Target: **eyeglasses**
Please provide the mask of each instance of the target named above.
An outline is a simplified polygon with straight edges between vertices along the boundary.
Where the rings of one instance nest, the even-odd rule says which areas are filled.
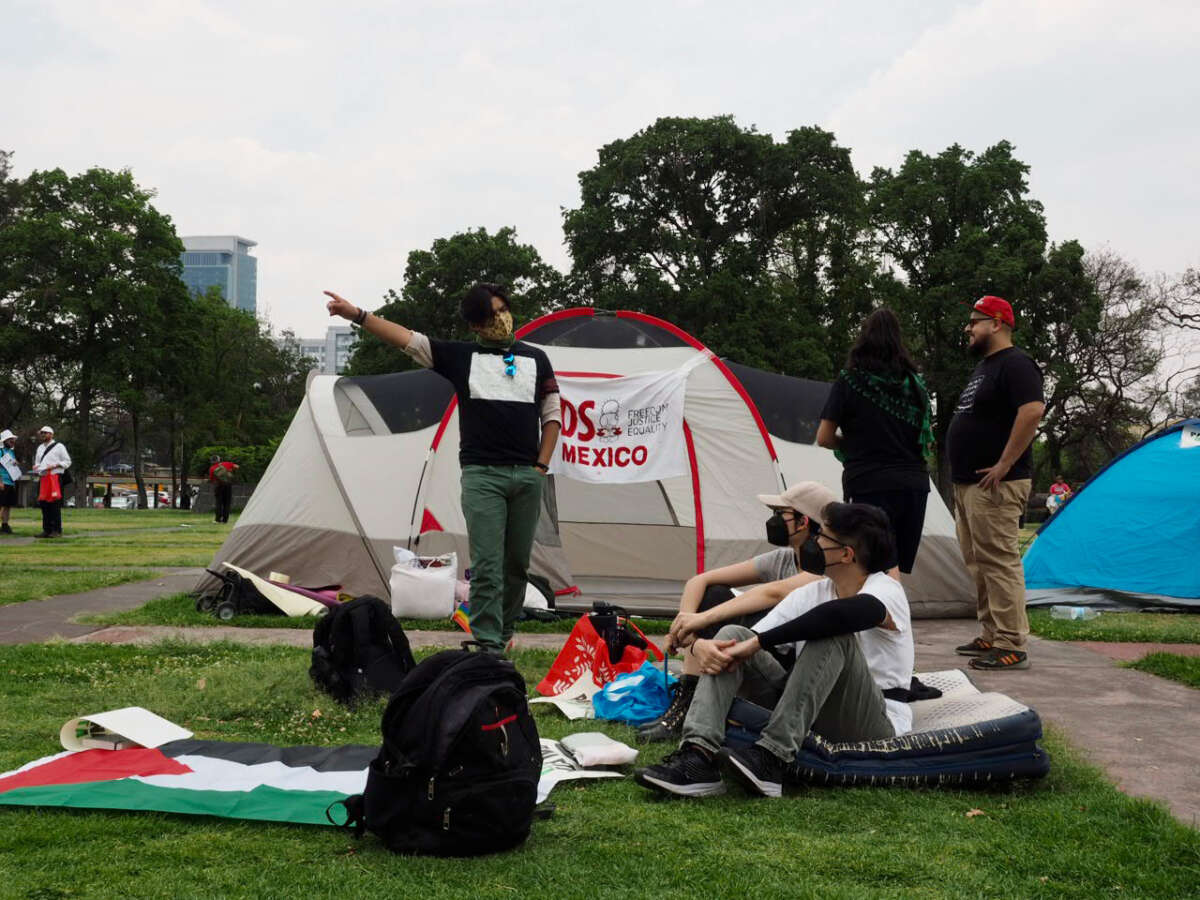
[[[509,377],[515,377],[516,370],[515,359],[515,355],[510,351],[503,355],[502,359],[505,364],[505,374]]]
[[[852,546],[844,542],[838,540],[827,533],[822,533],[818,536],[831,542],[837,547],[846,548]],[[827,547],[821,546],[821,550],[835,549],[835,547]],[[817,545],[820,545],[819,540]]]

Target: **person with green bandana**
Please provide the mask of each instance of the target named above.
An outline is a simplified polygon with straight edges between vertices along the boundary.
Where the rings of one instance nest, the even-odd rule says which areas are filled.
[[[823,410],[816,443],[833,451],[843,463],[843,491],[846,502],[872,504],[888,513],[896,540],[899,572],[910,573],[919,548],[930,484],[926,456],[932,453],[934,441],[928,391],[904,345],[898,319],[890,309],[881,306],[865,319],[858,339],[849,352],[847,362],[833,386]]]
[[[473,637],[492,653],[503,654],[513,638],[524,603],[530,557],[545,479],[561,427],[559,390],[553,369],[544,351],[514,339],[513,319],[506,290],[498,284],[478,283],[461,300],[460,313],[477,338],[471,342],[433,339],[359,308],[329,290],[329,315],[343,317],[406,353],[418,363],[451,381],[459,403],[461,502],[467,528],[472,572],[470,587],[470,626]]]

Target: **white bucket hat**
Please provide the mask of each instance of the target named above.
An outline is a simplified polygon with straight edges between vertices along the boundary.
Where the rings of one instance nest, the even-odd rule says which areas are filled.
[[[16,436],[11,430],[7,429],[0,433],[0,443],[3,443],[11,438],[15,438]]]

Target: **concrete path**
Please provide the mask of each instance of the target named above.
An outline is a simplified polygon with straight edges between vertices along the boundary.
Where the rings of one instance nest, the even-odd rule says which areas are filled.
[[[1030,639],[1031,669],[996,673],[967,670],[980,690],[1003,692],[1032,707],[1090,761],[1104,769],[1122,792],[1163,801],[1181,822],[1200,828],[1200,693],[1183,685],[1116,665],[1111,657],[1133,644],[1106,644],[1095,646]],[[73,615],[131,609],[157,596],[191,589],[203,570],[178,568],[157,579],[0,608],[0,644],[37,642],[59,637],[81,642],[148,643],[167,638],[198,641],[233,640],[251,644],[282,644],[300,647],[311,646],[311,632],[297,629],[253,629],[233,627],[183,628],[162,626],[110,627],[70,623]],[[952,648],[976,635],[975,623],[968,620],[920,620],[915,629],[918,671],[965,668],[966,659],[955,655]],[[409,632],[410,641],[417,647],[459,645],[461,632]],[[558,649],[566,638],[560,634],[518,635],[518,647]],[[1143,645],[1150,649],[1177,650],[1172,645]]]

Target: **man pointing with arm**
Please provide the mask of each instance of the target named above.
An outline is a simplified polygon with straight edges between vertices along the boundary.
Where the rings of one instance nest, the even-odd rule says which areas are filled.
[[[493,653],[502,655],[512,638],[523,606],[530,558],[543,484],[562,424],[558,388],[551,364],[542,350],[514,339],[513,322],[506,290],[497,284],[474,284],[460,303],[460,313],[476,336],[475,342],[438,340],[379,317],[326,290],[329,314],[350,320],[452,382],[459,403],[461,502],[467,527],[472,575],[470,586],[470,626],[473,637]]]

